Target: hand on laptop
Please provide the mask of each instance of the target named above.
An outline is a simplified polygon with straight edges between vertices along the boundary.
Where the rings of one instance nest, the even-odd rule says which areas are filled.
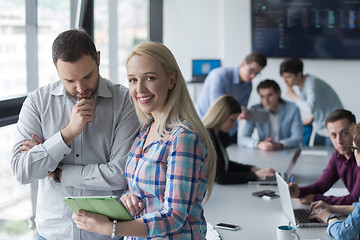
[[[316,201],[310,204],[310,213],[316,213],[320,210],[323,209],[330,213],[344,215],[344,216],[348,215],[353,211],[354,207],[353,205],[331,205],[321,200],[320,201]]]
[[[264,178],[268,176],[274,176],[275,174],[275,170],[271,168],[259,168],[255,167],[254,171],[253,171],[256,175],[258,179],[259,180]]]
[[[319,200],[321,201],[316,201],[311,203],[310,207],[309,211],[310,209],[309,219],[318,219],[325,223],[326,223],[328,218],[331,214],[330,211],[332,211],[332,207],[330,204],[323,202],[325,201]]]
[[[330,212],[325,209],[317,208],[316,209],[312,209],[314,210],[309,214],[309,219],[318,219],[325,223],[327,223],[327,221],[328,217],[332,214]]]
[[[316,201],[311,203],[310,208],[310,213],[313,212],[317,211],[317,209],[324,209],[330,211],[332,211],[331,207],[332,207],[331,205],[321,200],[320,201]]]

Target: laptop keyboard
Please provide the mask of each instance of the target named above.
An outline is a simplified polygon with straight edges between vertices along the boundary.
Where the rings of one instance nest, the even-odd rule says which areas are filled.
[[[267,181],[272,181],[276,182],[276,176],[274,175],[272,176],[266,176],[264,180]]]
[[[308,218],[310,211],[309,213],[309,209],[294,209],[295,218],[301,223],[317,223],[321,222],[317,219],[310,219]]]

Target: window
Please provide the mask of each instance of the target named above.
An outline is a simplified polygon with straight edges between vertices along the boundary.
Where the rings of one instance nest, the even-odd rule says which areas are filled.
[[[16,125],[14,124],[0,128],[0,202],[0,220],[2,224],[0,226],[0,239],[33,239],[33,231],[29,229],[27,221],[32,215],[32,210],[30,192],[30,185],[21,185],[14,177],[11,170],[10,163],[12,148],[15,143],[16,129]]]
[[[57,71],[52,62],[51,51],[52,42],[59,33],[71,27],[70,22],[74,23],[77,0],[64,0],[60,1],[42,0],[0,0],[0,73],[0,110],[0,234],[0,238],[5,240],[16,239],[33,239],[36,230],[29,230],[27,220],[33,217],[34,196],[36,185],[22,185],[18,183],[12,173],[10,163],[12,149],[15,142],[17,114],[28,91],[47,84],[58,79]],[[95,43],[98,50],[102,52],[100,68],[103,76],[115,82],[121,82],[127,86],[125,70],[126,57],[133,47],[139,42],[149,39],[150,32],[148,28],[150,17],[149,12],[150,5],[159,4],[155,7],[158,11],[153,17],[158,17],[162,12],[162,0],[110,0],[106,1],[94,0],[95,22]],[[26,23],[31,16],[31,26],[37,26],[36,31],[29,33]],[[123,76],[111,78],[112,72]],[[37,10],[37,17],[30,15]],[[28,41],[32,41],[29,48]],[[112,8],[113,4],[117,8]]]
[[[119,2],[118,11],[119,18],[118,21],[118,42],[119,72],[119,76],[120,82],[126,86],[128,86],[126,71],[126,62],[127,58],[134,46],[141,42],[149,40],[148,28],[149,10],[149,0],[122,0]]]
[[[0,0],[1,7],[0,10],[0,55],[1,55],[0,62],[0,90],[1,88],[0,96],[0,100],[26,94],[26,55],[25,22],[25,0],[20,1]]]
[[[101,57],[100,72],[103,77],[108,78],[112,81],[128,86],[126,74],[126,60],[128,55],[136,44],[149,40],[149,0],[124,0],[112,1],[110,0],[108,5],[104,4],[104,1],[96,0],[94,9],[95,11],[95,32],[94,30],[95,41],[98,51],[101,51]],[[109,32],[109,24],[113,24],[114,20],[117,24],[111,25],[116,29]],[[114,74],[111,74],[112,70],[111,67],[116,68]],[[113,55],[110,54],[117,48],[117,52]],[[113,13],[112,8],[118,9]]]
[[[38,0],[38,51],[39,73],[39,86],[47,85],[48,83],[59,80],[58,75],[55,67],[52,60],[52,44],[57,35],[61,32],[70,29],[70,0],[54,1],[42,0]]]

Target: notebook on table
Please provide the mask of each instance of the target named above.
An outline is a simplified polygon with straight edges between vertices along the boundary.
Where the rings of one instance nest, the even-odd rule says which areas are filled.
[[[308,218],[309,214],[309,209],[293,209],[291,198],[288,185],[282,177],[277,173],[275,174],[276,178],[281,204],[283,211],[293,225],[293,226],[302,227],[322,227],[327,226],[327,224],[322,222],[317,219],[310,219]]]
[[[294,167],[297,162],[302,150],[301,145],[299,145],[299,146],[295,151],[289,164],[285,172],[281,173],[278,174],[283,177],[286,181],[290,181],[292,171]],[[273,176],[267,176],[266,178],[255,181],[250,181],[247,183],[252,184],[273,185],[275,185],[277,184],[275,175]]]

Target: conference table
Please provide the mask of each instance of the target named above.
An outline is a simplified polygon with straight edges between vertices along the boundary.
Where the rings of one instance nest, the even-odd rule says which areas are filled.
[[[261,198],[252,196],[252,192],[269,189],[277,192],[277,186],[266,186],[249,184],[220,185],[215,183],[213,188],[213,192],[209,200],[204,206],[206,220],[214,226],[218,223],[226,223],[238,225],[242,228],[236,231],[232,231],[219,229],[217,230],[223,240],[234,239],[248,239],[252,240],[263,239],[276,239],[276,235],[277,227],[281,225],[289,225],[289,220],[283,212],[281,207],[280,198],[268,200]],[[295,149],[291,149],[275,151],[265,151],[243,148],[237,145],[230,145],[227,150],[230,159],[238,162],[250,164],[260,167],[271,167],[280,172],[284,172],[288,166],[294,153]],[[316,181],[327,164],[334,149],[323,147],[305,147],[302,152],[292,172],[294,179],[300,186],[309,184]],[[307,239],[334,239],[326,234],[326,227],[319,227],[315,228],[297,228],[297,232],[302,240]],[[308,208],[310,205],[303,205],[297,199],[292,199],[293,208]],[[345,188],[340,179],[334,186],[336,188]]]

